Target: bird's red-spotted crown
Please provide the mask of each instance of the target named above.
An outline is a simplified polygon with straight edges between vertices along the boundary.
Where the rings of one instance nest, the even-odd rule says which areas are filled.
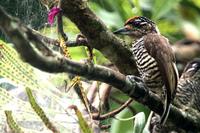
[[[143,25],[149,23],[149,24],[153,24],[154,26],[155,23],[149,19],[143,16],[134,16],[136,17],[129,18],[125,23],[125,25],[130,24],[134,25],[135,26]]]
[[[114,32],[114,34],[120,34],[127,35],[131,36],[135,38],[139,38],[146,35],[150,33],[154,33],[159,34],[159,31],[154,22],[147,18],[142,16],[137,16],[132,18],[131,18],[126,21],[124,27]]]
[[[126,19],[125,25],[134,21],[134,20],[139,18],[139,16],[134,16],[136,17],[132,17],[127,20]]]

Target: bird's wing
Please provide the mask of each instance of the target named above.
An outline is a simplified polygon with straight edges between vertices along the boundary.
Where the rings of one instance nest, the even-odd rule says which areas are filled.
[[[178,72],[175,63],[175,58],[171,47],[167,39],[164,37],[160,35],[154,34],[150,34],[144,37],[144,44],[146,49],[149,54],[150,55],[154,58],[158,65],[165,87],[165,93],[167,94],[165,97],[165,104],[164,111],[169,111],[169,109],[167,109],[173,99],[174,98],[177,86],[178,78]],[[162,117],[161,120],[162,122]],[[167,113],[166,115],[168,115]]]

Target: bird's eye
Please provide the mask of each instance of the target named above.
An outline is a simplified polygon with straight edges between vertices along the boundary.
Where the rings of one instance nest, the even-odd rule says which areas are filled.
[[[140,25],[140,21],[134,21],[134,25]]]
[[[140,23],[139,21],[134,21],[134,25],[135,23],[136,25]]]
[[[136,21],[137,22],[133,22],[135,23],[133,24],[135,28],[140,28],[141,27],[140,22]]]

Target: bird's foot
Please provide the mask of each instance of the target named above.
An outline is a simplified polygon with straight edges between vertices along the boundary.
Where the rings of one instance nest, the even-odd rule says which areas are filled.
[[[127,75],[126,77],[131,81],[142,82],[143,84],[143,80],[139,77],[132,75]]]
[[[82,34],[78,34],[76,38],[76,42],[79,43],[84,43],[82,42],[87,43],[88,42],[87,38]]]
[[[161,133],[162,125],[161,127],[160,123],[157,123],[153,126],[152,133]]]
[[[151,120],[151,127],[152,131],[150,132],[155,133],[160,133],[162,128],[161,124],[160,123],[160,116],[159,115],[154,113],[154,115]]]

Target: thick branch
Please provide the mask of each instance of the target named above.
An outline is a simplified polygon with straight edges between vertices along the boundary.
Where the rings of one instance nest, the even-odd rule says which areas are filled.
[[[89,9],[87,5],[87,1],[83,0],[61,0],[61,7],[63,11],[63,14],[76,24],[80,30],[86,37],[88,39],[89,45],[93,48],[95,48],[102,52],[106,58],[107,58],[115,64],[122,73],[128,74],[132,74],[136,72],[136,69],[133,69],[135,65],[135,63],[133,59],[133,57],[130,51],[124,47],[125,43],[120,40],[110,32],[98,17]]]
[[[194,40],[190,40],[187,39],[176,42],[172,47],[174,52],[176,56],[176,61],[179,63],[184,64],[188,62],[197,57],[200,57],[200,41]],[[41,41],[47,44],[56,45],[54,46],[59,46],[59,42],[58,40],[47,37],[34,30],[32,30],[32,33],[39,37]],[[84,39],[79,39],[74,41],[70,41],[70,40],[66,42],[66,45],[69,47],[85,46],[89,46],[87,39],[86,38]]]
[[[195,58],[200,57],[200,41],[194,40],[190,40],[187,39],[176,42],[172,47],[176,57],[176,61],[179,65],[178,69],[181,73],[187,62],[188,62]],[[58,46],[59,48],[59,42],[58,40],[47,37],[34,30],[31,29],[29,29],[33,31],[31,32],[36,35],[43,43]],[[88,42],[86,38],[78,39],[77,37],[77,40],[73,41],[68,40],[66,43],[67,47],[87,46],[89,46]],[[181,63],[181,67],[180,65]],[[134,69],[133,67],[132,69]]]
[[[133,98],[139,102],[149,107],[150,109],[159,114],[162,114],[163,110],[163,106],[159,98],[152,93],[148,92],[143,83],[138,83],[134,80],[130,80],[126,78],[123,74],[101,66],[95,65],[88,65],[71,61],[59,55],[53,54],[49,55],[43,54],[36,52],[29,42],[27,33],[23,33],[21,32],[29,30],[19,22],[15,20],[10,17],[0,8],[0,27],[3,31],[10,39],[13,43],[23,59],[27,62],[36,67],[42,70],[49,72],[66,72],[82,76],[88,79],[101,81],[111,85],[117,88],[124,93]],[[193,130],[200,130],[200,116],[191,116],[190,114],[184,113],[174,107],[172,107],[169,117],[176,125],[186,129],[189,125]],[[43,44],[39,41],[36,48],[42,53],[44,48]],[[37,44],[36,40],[33,42]],[[41,44],[41,48],[37,48],[40,46]],[[176,117],[178,119],[172,119]],[[44,50],[49,50],[48,48]],[[52,51],[49,53],[53,53]]]

